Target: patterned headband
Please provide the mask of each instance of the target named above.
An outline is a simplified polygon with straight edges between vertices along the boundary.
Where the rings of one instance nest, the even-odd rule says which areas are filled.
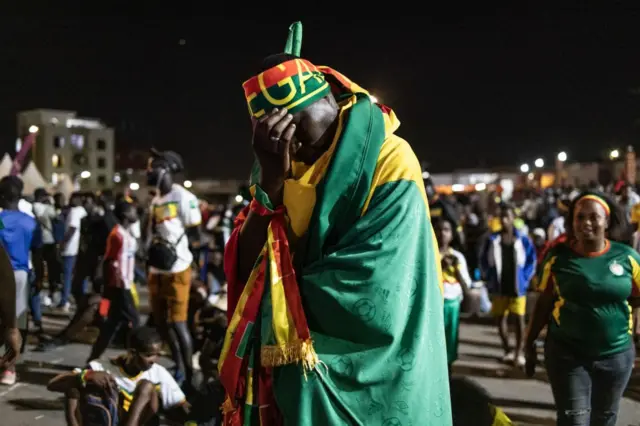
[[[578,205],[588,200],[593,201],[601,205],[603,208],[605,212],[607,217],[609,217],[611,212],[608,204],[605,200],[600,197],[596,195],[590,194],[580,197],[576,203],[576,205]]]
[[[259,118],[274,108],[286,108],[292,114],[301,110],[328,95],[330,91],[330,87],[323,73],[312,63],[304,59],[296,58],[277,65],[253,77],[245,82],[243,86],[250,115],[254,118]],[[299,21],[290,26],[289,33],[284,53],[298,57],[300,56],[302,37],[302,25]]]

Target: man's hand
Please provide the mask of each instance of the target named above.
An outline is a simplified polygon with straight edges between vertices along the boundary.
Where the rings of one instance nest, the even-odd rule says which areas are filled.
[[[5,353],[0,360],[0,367],[4,368],[8,368],[14,366],[19,356],[22,343],[22,338],[20,332],[17,328],[9,328],[5,330],[4,337],[4,341],[7,347],[7,349]]]
[[[297,126],[293,123],[293,116],[287,113],[287,108],[275,109],[270,113],[263,116],[255,123],[252,146],[261,168],[260,185],[275,205],[282,203],[282,193],[285,180],[290,170],[291,156],[290,158],[291,142]]]

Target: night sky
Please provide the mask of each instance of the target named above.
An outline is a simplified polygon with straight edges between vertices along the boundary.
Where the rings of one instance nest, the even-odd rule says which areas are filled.
[[[0,27],[0,148],[11,151],[15,138],[15,113],[20,110],[42,108],[77,110],[81,116],[98,117],[117,130],[117,150],[156,148],[177,150],[184,156],[189,177],[247,178],[251,158],[249,121],[241,83],[256,73],[263,57],[283,50],[289,23],[300,18],[304,25],[303,56],[315,63],[329,65],[348,76],[394,109],[402,123],[398,133],[409,141],[420,159],[429,163],[431,171],[488,166],[514,166],[542,155],[549,163],[557,151],[566,150],[571,159],[591,159],[612,148],[635,142],[640,147],[640,14],[628,11],[611,17],[612,11],[589,14],[570,11],[544,17],[529,18],[497,13],[486,16],[355,21],[299,16],[249,21],[218,17],[201,17],[176,20],[132,18],[3,18]]]

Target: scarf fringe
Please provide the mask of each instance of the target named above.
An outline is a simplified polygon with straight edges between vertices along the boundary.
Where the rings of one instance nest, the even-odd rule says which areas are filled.
[[[221,412],[222,410],[224,420],[223,423],[224,426],[241,426],[242,421],[241,420],[240,413],[237,407],[234,406],[228,395],[221,407]]]
[[[311,339],[306,340],[297,340],[283,345],[263,346],[261,349],[261,362],[264,367],[274,367],[296,363],[302,363],[303,371],[306,379],[306,372],[314,369],[320,361],[315,351]]]

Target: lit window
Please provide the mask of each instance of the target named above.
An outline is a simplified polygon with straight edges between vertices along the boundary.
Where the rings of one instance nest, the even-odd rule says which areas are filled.
[[[55,136],[53,139],[54,148],[59,149],[64,147],[65,143],[65,138],[61,136]]]
[[[60,166],[60,158],[57,154],[53,154],[51,158],[51,163],[52,167],[57,168]]]
[[[84,147],[84,135],[72,134],[71,137],[71,144],[77,149],[83,149]]]

